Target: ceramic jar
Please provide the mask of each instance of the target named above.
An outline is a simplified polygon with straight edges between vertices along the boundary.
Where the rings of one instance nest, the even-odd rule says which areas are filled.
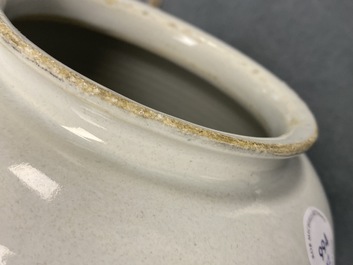
[[[249,58],[218,40],[179,20],[141,3],[124,0],[0,0],[0,148],[0,264],[155,264],[325,264],[334,263],[332,221],[328,204],[318,177],[304,153],[317,139],[317,127],[312,114],[303,101],[284,83]],[[62,18],[76,22],[66,25]],[[82,29],[76,31],[77,21]]]

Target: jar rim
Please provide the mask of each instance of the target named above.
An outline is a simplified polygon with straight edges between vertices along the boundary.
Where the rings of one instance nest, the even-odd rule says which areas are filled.
[[[250,87],[250,93],[259,97],[265,95],[263,102],[263,109],[275,101],[278,105],[282,116],[288,118],[284,123],[285,129],[281,135],[274,137],[251,137],[228,133],[204,127],[163,113],[140,104],[94,82],[66,66],[44,52],[24,37],[11,23],[5,14],[0,15],[0,36],[4,44],[35,67],[42,71],[44,75],[49,75],[75,88],[78,95],[83,93],[97,99],[110,106],[114,106],[133,114],[137,117],[155,121],[181,133],[191,135],[226,145],[249,154],[279,157],[286,157],[296,155],[304,152],[311,147],[317,138],[317,126],[314,118],[309,109],[293,91],[270,73],[248,58],[235,50],[231,49],[225,44],[189,25],[159,11],[139,3],[128,1],[128,6],[118,3],[116,9],[105,6],[111,13],[118,12],[123,12],[135,20],[137,24],[141,24],[145,18],[144,12],[148,12],[150,17],[159,18],[151,22],[155,29],[163,29],[166,24],[180,32],[186,30],[188,35],[196,36],[204,41],[200,53],[206,55],[208,50],[212,50],[217,58],[217,53],[223,56],[240,56],[242,61],[252,69],[259,71],[269,82],[267,94],[271,90],[271,95],[261,94],[256,94],[259,87]],[[282,94],[280,100],[272,100],[276,93]],[[151,50],[156,47],[146,44],[150,40],[146,39],[144,45]],[[166,33],[172,41],[175,31],[172,33]],[[131,37],[130,42],[140,42],[135,37]],[[230,76],[224,75],[217,77],[226,79]],[[173,60],[176,55],[172,55],[169,59]],[[183,47],[178,41],[178,48]],[[132,15],[130,10],[134,10]],[[16,1],[7,1],[11,3]],[[261,84],[266,87],[265,83]]]

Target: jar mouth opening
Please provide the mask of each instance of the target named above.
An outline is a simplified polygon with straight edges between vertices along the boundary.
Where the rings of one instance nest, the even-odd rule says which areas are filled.
[[[265,114],[259,118],[268,126],[270,135],[277,135],[273,137],[257,137],[245,136],[204,127],[160,112],[143,105],[110,90],[69,68],[53,58],[34,45],[13,27],[5,15],[1,15],[0,26],[0,34],[5,43],[18,53],[35,67],[75,89],[80,94],[84,94],[124,110],[138,117],[154,121],[183,133],[226,145],[250,154],[262,154],[268,156],[292,156],[306,151],[315,141],[317,137],[317,129],[315,121],[311,113],[301,99],[280,81],[261,67],[243,55],[231,49],[226,45],[190,26],[158,11],[139,3],[124,1],[120,5],[117,1],[115,9],[105,3],[96,4],[92,1],[84,0],[92,5],[98,5],[107,15],[122,19],[131,19],[125,23],[126,28],[120,27],[116,33],[112,32],[113,27],[107,29],[107,21],[99,22],[93,22],[92,26],[132,43],[136,44],[150,51],[158,53],[181,66],[187,68],[201,77],[205,77],[205,72],[213,74],[206,78],[218,87],[225,87],[225,92],[237,101],[243,103],[250,113],[260,114],[263,109]],[[32,10],[28,9],[19,14],[11,7],[15,1],[7,1],[6,15],[13,18],[29,15],[57,15],[82,20],[84,15],[73,12],[72,17],[66,9],[58,10],[59,14],[48,14],[48,9],[42,10],[40,5]],[[241,91],[234,91],[234,78],[227,73],[223,74],[214,67],[205,65],[203,59],[210,54],[208,59],[216,63],[223,62],[223,69],[231,68],[236,73],[236,77],[240,80],[236,87],[243,87]],[[199,40],[197,54],[193,56],[193,66],[189,65],[190,46],[185,40],[180,42],[181,31],[192,40]],[[146,25],[153,32],[162,32],[159,40],[139,34],[144,28],[136,32],[130,31],[135,27],[142,27]],[[168,49],[176,51],[168,55]],[[146,12],[148,12],[148,17],[146,22]],[[228,62],[223,59],[230,58]],[[118,25],[118,21],[113,21]],[[158,51],[161,47],[165,48]]]
[[[54,17],[27,17],[25,18],[18,18],[11,21],[17,29],[31,41],[47,53],[62,63],[86,77],[126,97],[153,109],[177,118],[215,130],[229,133],[255,137],[270,137],[260,122],[234,100],[225,94],[216,87],[181,67],[157,55],[136,46],[101,33],[77,22]]]

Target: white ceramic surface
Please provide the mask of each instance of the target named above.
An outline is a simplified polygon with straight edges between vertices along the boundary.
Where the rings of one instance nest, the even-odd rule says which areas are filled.
[[[317,137],[316,123],[310,111],[300,98],[281,81],[245,56],[210,36],[172,17],[141,3],[123,0],[0,0],[0,5],[5,12],[0,14],[0,220],[0,264],[224,264],[309,264],[303,228],[304,214],[309,207],[318,208],[332,222],[329,207],[319,180],[309,161],[302,153],[310,147]],[[30,42],[14,28],[9,19],[28,15],[42,15],[59,16],[80,21],[106,34],[123,39],[170,60],[211,83],[251,112],[265,128],[270,137],[253,137],[214,130],[173,117],[136,103],[82,76],[55,60]],[[150,82],[145,82],[147,90]]]

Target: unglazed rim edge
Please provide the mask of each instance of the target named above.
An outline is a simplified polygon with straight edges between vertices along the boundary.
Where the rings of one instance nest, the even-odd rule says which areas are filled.
[[[0,17],[0,36],[12,49],[36,67],[38,67],[60,81],[68,84],[84,94],[95,97],[109,104],[134,114],[139,117],[156,121],[171,128],[173,128],[185,134],[189,134],[234,147],[241,150],[283,157],[293,156],[307,151],[313,144],[316,140],[318,136],[318,131],[316,126],[313,134],[305,140],[296,143],[266,143],[258,141],[255,139],[244,139],[237,135],[214,130],[186,121],[182,120],[147,107],[141,104],[127,98],[103,86],[97,84],[88,78],[79,74],[75,71],[64,65],[38,48],[14,30],[3,14]],[[278,139],[279,142],[283,140],[278,137],[269,137],[268,139]]]

